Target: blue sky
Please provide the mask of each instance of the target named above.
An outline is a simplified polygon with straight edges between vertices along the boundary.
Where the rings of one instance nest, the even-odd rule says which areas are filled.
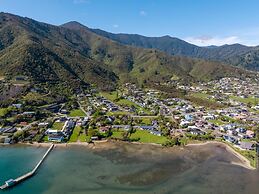
[[[208,45],[218,45],[238,43],[249,45],[259,45],[259,0],[0,0],[0,11],[7,12],[28,17],[44,22],[59,25],[69,21],[75,20],[91,28],[99,28],[108,31],[118,33],[134,33],[149,36],[159,36],[168,35],[180,38],[192,43],[203,46]]]

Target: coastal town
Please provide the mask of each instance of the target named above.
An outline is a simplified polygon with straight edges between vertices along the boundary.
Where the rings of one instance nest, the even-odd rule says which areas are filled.
[[[249,159],[252,165],[256,166],[256,149],[258,137],[259,109],[259,79],[254,80],[248,79],[242,80],[235,78],[222,78],[222,79],[205,83],[201,83],[194,85],[183,85],[175,80],[165,83],[159,84],[159,87],[149,88],[142,88],[130,83],[124,84],[115,91],[102,92],[93,87],[89,88],[82,92],[77,93],[73,98],[66,102],[45,104],[39,106],[36,102],[40,96],[48,97],[48,91],[42,91],[34,87],[30,88],[28,95],[36,101],[30,104],[26,103],[26,98],[21,98],[10,104],[3,104],[0,110],[1,115],[0,142],[3,144],[26,143],[46,143],[50,142],[61,143],[92,143],[109,140],[160,144],[164,146],[173,146],[177,145],[182,146],[192,143],[204,141],[218,141],[223,142],[229,145]],[[173,97],[171,91],[167,92],[156,89],[162,86],[164,88],[168,87],[175,88],[186,95],[183,97]],[[24,81],[23,78],[18,78],[18,81]],[[3,79],[1,84],[6,84]]]
[[[0,193],[25,194],[172,194],[259,194],[259,29],[257,25],[259,14],[259,1],[230,0],[226,1],[183,0],[179,1],[96,0],[38,1],[0,0],[0,173]]]

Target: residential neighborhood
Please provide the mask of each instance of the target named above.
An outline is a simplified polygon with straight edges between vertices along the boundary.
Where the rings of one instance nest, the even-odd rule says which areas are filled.
[[[168,82],[161,85],[173,86],[180,90],[187,92],[189,97],[172,97],[166,95],[167,93],[157,89],[141,88],[134,84],[128,83],[124,84],[115,91],[107,92],[98,91],[93,87],[75,95],[72,100],[66,102],[46,104],[42,106],[34,106],[29,108],[21,100],[16,103],[11,104],[6,108],[1,109],[2,115],[0,133],[0,141],[4,144],[10,144],[20,142],[54,142],[58,143],[87,142],[89,143],[98,141],[109,140],[151,143],[157,143],[166,146],[181,145],[185,145],[189,142],[214,140],[217,141],[222,141],[240,150],[244,150],[248,152],[253,152],[255,158],[255,151],[257,143],[257,138],[259,118],[259,101],[257,80],[240,80],[236,78],[223,78],[218,81],[197,84],[194,86],[180,85],[177,81]],[[32,90],[31,95],[39,95],[39,90]],[[216,108],[211,108],[210,104],[215,105]],[[201,105],[197,99],[203,100]]]

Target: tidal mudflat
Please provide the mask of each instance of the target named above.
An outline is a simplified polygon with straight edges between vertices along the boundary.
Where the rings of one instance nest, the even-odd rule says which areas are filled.
[[[251,170],[246,167],[242,160],[227,150],[225,146],[220,144],[215,143],[199,146],[190,146],[182,148],[177,147],[173,148],[165,148],[153,145],[141,145],[118,142],[108,142],[91,146],[84,146],[76,145],[64,147],[57,147],[53,150],[35,176],[28,180],[6,191],[0,191],[0,193],[16,194],[20,193],[33,194],[55,194],[74,193],[78,194],[89,193],[98,194],[109,193],[113,194],[132,193],[195,193],[199,194],[204,193],[256,193],[259,189],[258,181],[259,179],[259,174],[257,170]],[[42,155],[46,151],[47,147],[19,146],[0,147],[0,179],[1,183],[10,178],[14,178],[31,169],[37,162]]]

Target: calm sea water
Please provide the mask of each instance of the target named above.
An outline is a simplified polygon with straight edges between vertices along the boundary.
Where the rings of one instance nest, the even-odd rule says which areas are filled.
[[[176,193],[184,194],[188,193],[193,194],[201,194],[205,193],[216,194],[255,194],[259,193],[259,178],[258,171],[252,171],[239,166],[230,164],[230,160],[238,162],[238,159],[221,147],[214,145],[199,147],[179,149],[172,148],[168,149],[161,148],[157,146],[107,143],[102,149],[99,148],[93,149],[77,146],[66,148],[55,148],[48,157],[35,176],[18,185],[11,189],[0,192],[4,194],[64,194],[68,193],[77,194],[100,194],[149,193],[163,194]],[[14,146],[12,147],[0,147],[0,181],[1,183],[10,178],[14,178],[32,169],[44,153],[47,148],[39,148],[23,146]]]

